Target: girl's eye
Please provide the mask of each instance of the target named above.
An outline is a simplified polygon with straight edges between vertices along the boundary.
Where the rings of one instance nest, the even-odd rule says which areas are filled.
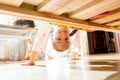
[[[67,31],[63,31],[66,33],[67,33]]]
[[[68,40],[68,38],[65,38],[65,40]]]
[[[60,38],[56,39],[59,41],[62,39]]]

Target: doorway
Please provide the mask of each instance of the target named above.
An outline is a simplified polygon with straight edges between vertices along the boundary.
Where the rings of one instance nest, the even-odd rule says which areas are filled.
[[[113,38],[113,33],[111,33],[103,31],[96,31],[92,32],[88,32],[88,37],[89,51],[90,53],[88,54],[99,54],[103,53],[116,52],[115,47],[115,43],[111,41]]]

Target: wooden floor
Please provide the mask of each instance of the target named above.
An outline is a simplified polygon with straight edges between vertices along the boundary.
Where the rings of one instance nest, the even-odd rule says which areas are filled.
[[[19,61],[14,61],[0,62],[0,80],[120,80],[120,55],[114,53],[114,54],[101,54],[89,56],[84,59],[85,60],[80,59],[82,60],[71,61],[65,58],[59,60],[41,61],[37,61],[35,66],[21,66],[22,63],[26,63],[25,62]]]

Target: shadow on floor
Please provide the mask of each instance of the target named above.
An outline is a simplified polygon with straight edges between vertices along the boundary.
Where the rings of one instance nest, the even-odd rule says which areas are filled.
[[[118,73],[115,73],[107,77],[105,80],[120,80],[120,72],[116,72]]]

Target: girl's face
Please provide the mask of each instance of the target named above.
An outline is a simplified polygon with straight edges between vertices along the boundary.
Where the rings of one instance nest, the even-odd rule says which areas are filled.
[[[68,29],[64,28],[60,28],[60,30],[59,28],[55,35],[54,45],[57,50],[62,51],[68,49],[70,45],[70,35]]]

